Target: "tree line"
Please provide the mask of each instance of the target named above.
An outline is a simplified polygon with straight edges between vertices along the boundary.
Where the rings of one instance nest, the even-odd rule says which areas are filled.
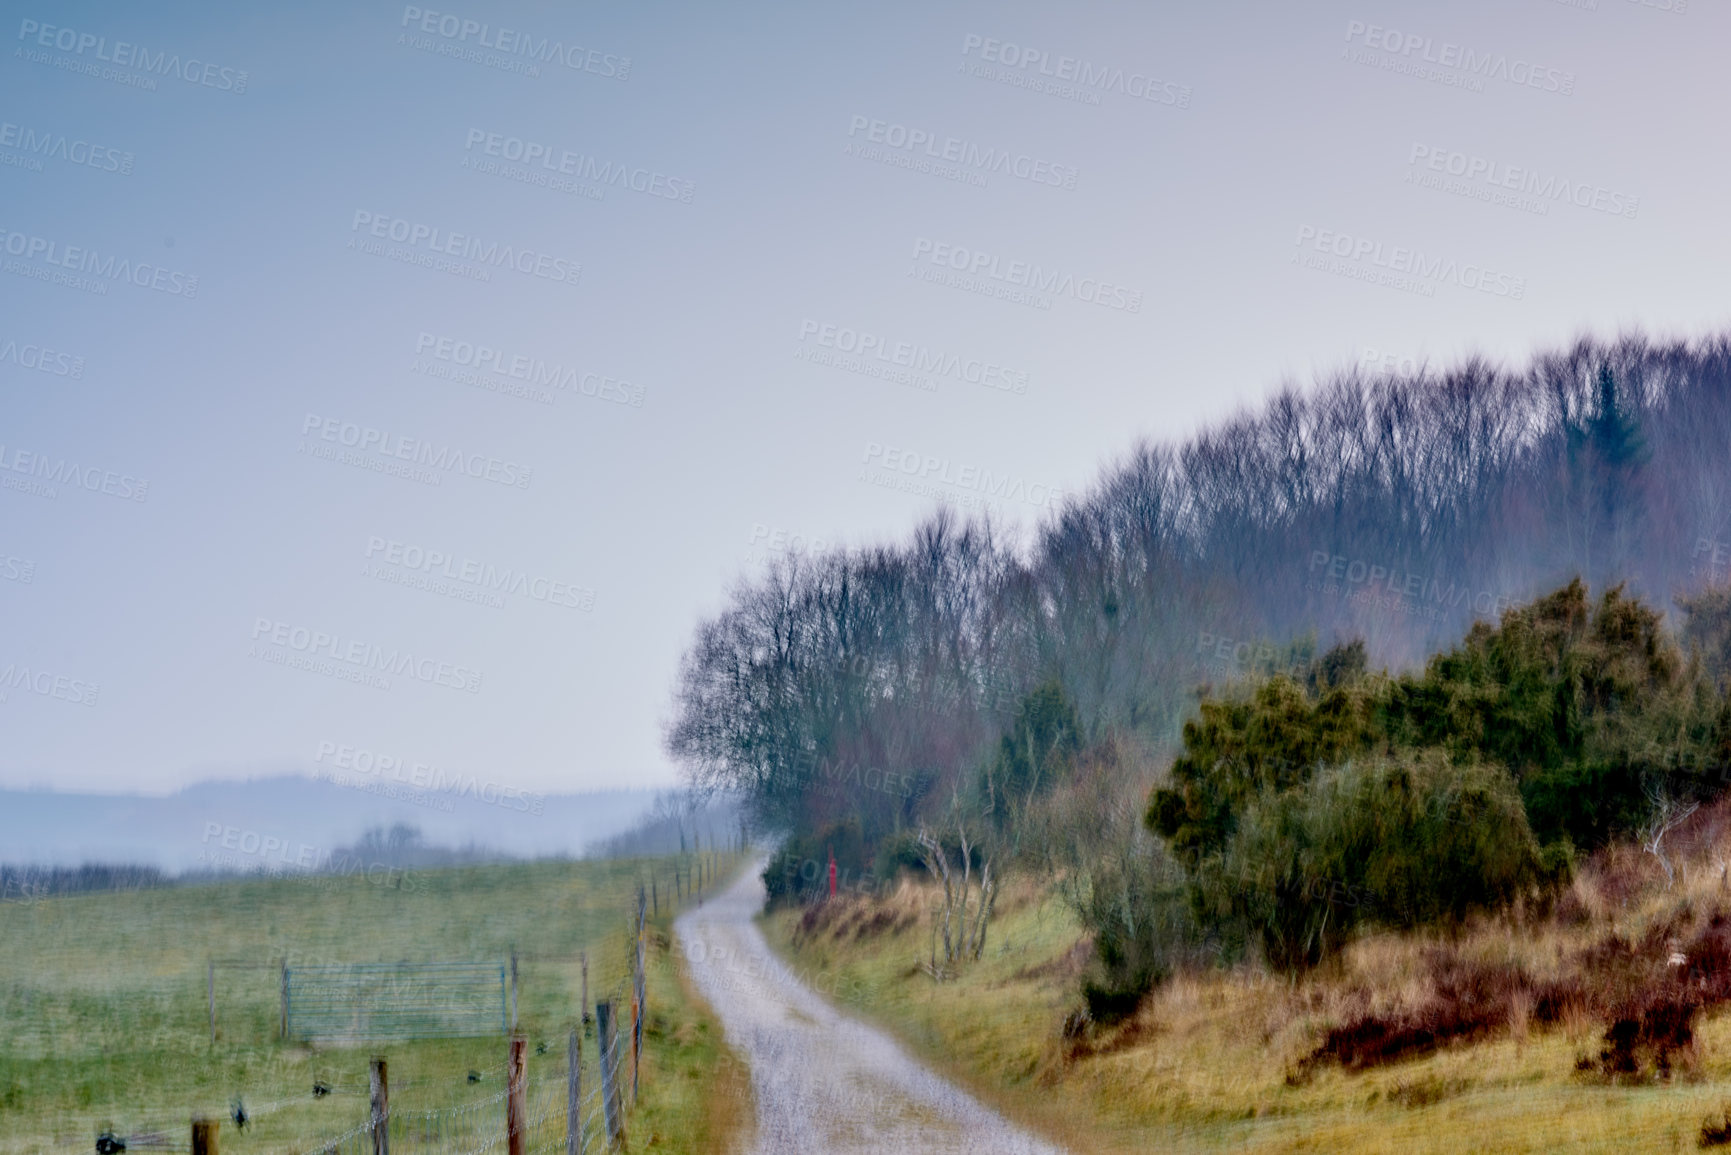
[[[1168,945],[1215,950],[1223,923],[1196,924],[1197,864],[1223,862],[1242,831],[1297,830],[1302,810],[1263,811],[1248,786],[1204,782],[1231,685],[1253,682],[1288,699],[1258,706],[1288,719],[1322,708],[1375,713],[1270,773],[1278,794],[1311,782],[1315,765],[1355,767],[1305,789],[1332,792],[1313,818],[1401,791],[1478,798],[1485,814],[1522,814],[1533,836],[1531,859],[1490,888],[1486,901],[1559,871],[1569,851],[1641,822],[1652,807],[1648,769],[1583,759],[1597,714],[1578,706],[1558,736],[1523,726],[1545,697],[1516,697],[1507,716],[1475,716],[1451,693],[1528,669],[1510,655],[1559,646],[1570,630],[1627,630],[1648,646],[1676,645],[1651,606],[1722,581],[1731,544],[1731,333],[1694,340],[1584,339],[1510,369],[1476,357],[1409,376],[1342,370],[1303,390],[1293,385],[1178,444],[1139,442],[1023,542],[991,522],[940,508],[902,541],[777,559],[737,582],[721,612],[700,624],[679,671],[666,744],[698,788],[735,791],[758,828],[787,835],[789,852],[810,857],[841,846],[857,874],[931,865],[922,832],[948,849],[1045,868],[1097,922],[1118,908],[1126,925],[1173,919]],[[1677,649],[1664,701],[1712,708]],[[1367,669],[1411,670],[1451,646],[1455,664],[1430,683],[1371,678]],[[1290,948],[1263,937],[1262,948],[1310,959],[1329,941],[1301,925]],[[1616,667],[1570,683],[1573,693],[1620,693],[1626,672]],[[1494,630],[1509,611],[1535,615],[1518,645]],[[1475,728],[1494,735],[1468,750],[1450,734]],[[1430,803],[1411,802],[1413,830],[1423,828]],[[1096,929],[1096,944],[1110,954],[1113,932]],[[1597,661],[1572,641],[1569,661]],[[1353,911],[1386,902],[1356,894]],[[1352,892],[1325,881],[1339,906]]]

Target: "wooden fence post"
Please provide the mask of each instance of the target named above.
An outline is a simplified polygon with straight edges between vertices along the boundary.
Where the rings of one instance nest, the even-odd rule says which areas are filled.
[[[289,1028],[289,970],[286,955],[281,961],[281,1003],[279,1029],[280,1036],[283,1041],[287,1041]]]
[[[651,891],[654,917],[659,918],[659,911],[657,885],[656,881],[652,876]]]
[[[568,1044],[567,1144],[567,1155],[583,1155],[581,1107],[581,1028],[577,1027],[570,1032]]]
[[[632,1071],[631,1076],[631,1102],[633,1107],[637,1105],[638,1089],[638,1059],[641,1034],[641,1006],[634,982],[631,998],[632,1023],[631,1052]]]
[[[588,1006],[588,970],[587,953],[585,949],[580,953],[582,976],[582,985],[581,996],[582,1000],[580,1004],[583,1019],[586,1023],[589,1017]]]
[[[634,963],[632,1077],[632,1103],[634,1107],[638,1100],[639,1073],[643,1036],[643,1023],[646,1010],[645,960],[646,938],[644,897],[640,889],[638,908],[638,931],[635,944]]]
[[[216,1016],[214,994],[214,979],[215,965],[214,958],[208,960],[207,967],[207,996],[209,1023],[210,1042],[213,1047],[216,1041]]]
[[[191,1155],[219,1155],[219,1133],[220,1121],[196,1116],[191,1119]]]
[[[374,1155],[389,1155],[387,1063],[385,1057],[376,1057],[371,1060],[370,1073],[370,1118],[373,1149]]]
[[[524,1155],[527,1121],[525,1110],[524,1095],[526,1079],[526,1039],[520,1035],[515,1035],[510,1039],[508,1060],[506,1113],[507,1125],[507,1155]]]
[[[596,1004],[597,1030],[599,1043],[602,1086],[601,1095],[609,1144],[619,1144],[623,1134],[618,1082],[614,1068],[617,1060],[616,1027],[611,999]]]
[[[514,944],[510,956],[510,1028],[513,1032],[517,1030],[518,1024],[518,957]]]

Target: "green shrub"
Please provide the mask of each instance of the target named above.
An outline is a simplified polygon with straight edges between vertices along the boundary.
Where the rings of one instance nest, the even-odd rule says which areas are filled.
[[[1698,663],[1687,663],[1656,612],[1615,586],[1593,604],[1579,581],[1505,614],[1498,626],[1477,622],[1460,645],[1432,659],[1422,677],[1402,677],[1389,707],[1391,743],[1445,747],[1459,757],[1503,764],[1518,783],[1532,829],[1541,840],[1592,848],[1632,832],[1646,816],[1649,788],[1684,797],[1703,797],[1720,786],[1726,751],[1716,740],[1717,695]],[[1721,631],[1714,618],[1718,601],[1683,604],[1692,613],[1684,636],[1700,639],[1712,650]]]
[[[1262,793],[1247,806],[1226,849],[1197,874],[1203,906],[1238,919],[1258,938],[1271,965],[1290,970],[1314,965],[1336,951],[1363,921],[1399,928],[1459,922],[1473,911],[1499,907],[1551,878],[1511,778],[1497,767],[1454,763],[1440,750],[1390,757],[1362,757],[1321,771],[1300,788]]]
[[[1200,704],[1200,717],[1184,724],[1183,750],[1171,768],[1169,784],[1152,792],[1145,817],[1148,827],[1165,838],[1180,861],[1194,870],[1205,858],[1220,853],[1232,835],[1243,807],[1254,797],[1302,785],[1318,766],[1351,757],[1371,747],[1380,738],[1390,690],[1387,678],[1347,677],[1355,660],[1362,663],[1362,646],[1333,649],[1312,665],[1327,671],[1324,676],[1295,679],[1282,674]]]
[[[1077,711],[1058,680],[1044,682],[1019,702],[1009,726],[999,739],[997,752],[982,767],[978,780],[979,810],[1004,830],[1017,825],[1036,802],[1069,777],[1075,760],[1082,750],[1081,725]]]
[[[898,831],[880,840],[874,856],[873,868],[876,878],[890,883],[903,873],[922,875],[926,872],[923,851],[915,834],[909,831]]]
[[[1477,622],[1459,645],[1432,658],[1422,674],[1364,675],[1362,646],[1336,647],[1294,677],[1278,676],[1202,701],[1199,718],[1187,723],[1169,781],[1149,796],[1145,821],[1192,871],[1226,847],[1251,800],[1304,785],[1320,766],[1360,757],[1433,749],[1445,751],[1458,763],[1504,766],[1517,785],[1529,825],[1541,842],[1591,849],[1635,830],[1648,811],[1650,790],[1699,799],[1722,789],[1731,760],[1731,709],[1710,674],[1731,669],[1731,593],[1707,595],[1682,603],[1690,616],[1685,635],[1700,658],[1686,662],[1655,612],[1616,586],[1592,604],[1583,585],[1578,581],[1504,615],[1499,623]]]
[[[838,890],[869,889],[874,883],[871,851],[857,821],[849,820],[829,826],[809,837],[789,837],[771,858],[763,873],[769,907],[813,901],[827,895],[829,862],[832,853],[836,864]]]
[[[1140,845],[1121,855],[1104,855],[1088,870],[1086,879],[1072,880],[1065,892],[1082,923],[1093,935],[1094,957],[1082,980],[1081,993],[1093,1021],[1108,1024],[1132,1013],[1143,995],[1184,963],[1200,961],[1206,948],[1193,913],[1184,873],[1162,847],[1143,836]]]

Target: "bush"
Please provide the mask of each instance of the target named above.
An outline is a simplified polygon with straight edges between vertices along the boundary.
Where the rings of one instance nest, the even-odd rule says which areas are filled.
[[[874,880],[870,850],[857,822],[850,820],[834,824],[809,837],[790,837],[771,858],[763,873],[769,907],[814,901],[827,894],[829,861],[832,853],[836,864],[838,889],[855,890],[872,887]]]
[[[1178,859],[1192,869],[1225,847],[1237,824],[1240,811],[1253,797],[1302,785],[1318,766],[1343,760],[1370,748],[1378,738],[1389,692],[1387,679],[1348,676],[1363,647],[1333,649],[1314,663],[1318,674],[1297,679],[1281,675],[1201,704],[1199,718],[1184,724],[1182,752],[1172,765],[1169,784],[1151,793],[1145,819],[1149,828],[1167,839]]]
[[[1477,622],[1459,645],[1432,658],[1421,674],[1364,675],[1362,646],[1337,647],[1294,677],[1279,676],[1203,701],[1199,718],[1186,724],[1169,783],[1150,795],[1145,821],[1192,870],[1225,847],[1252,798],[1301,786],[1323,765],[1389,752],[1442,749],[1461,762],[1504,766],[1518,787],[1529,825],[1541,841],[1591,849],[1634,831],[1647,812],[1650,787],[1680,798],[1704,798],[1724,783],[1731,760],[1731,715],[1708,675],[1731,665],[1731,593],[1686,601],[1686,636],[1701,659],[1686,663],[1656,612],[1614,587],[1593,603],[1578,580],[1491,623]]]
[[[912,832],[900,831],[883,838],[879,843],[874,856],[873,869],[877,878],[890,883],[903,873],[922,875],[926,872],[923,851],[917,838]]]
[[[1092,957],[1081,979],[1081,993],[1091,1020],[1107,1024],[1130,1013],[1145,993],[1181,965],[1203,963],[1210,953],[1191,911],[1185,871],[1167,848],[1140,826],[1141,801],[1152,770],[1135,749],[1108,739],[1083,750],[1073,761],[1070,777],[1029,810],[1022,857],[1025,868],[1043,874],[1092,940]]]
[[[1497,767],[1455,764],[1440,750],[1393,757],[1365,757],[1321,771],[1302,787],[1261,793],[1244,811],[1226,850],[1197,875],[1204,904],[1237,917],[1258,938],[1271,965],[1287,970],[1316,965],[1341,947],[1358,924],[1367,920],[1395,928],[1458,923],[1474,910],[1496,908],[1544,883],[1548,873],[1512,780]]]
[[[1647,812],[1646,789],[1657,785],[1680,797],[1704,797],[1726,759],[1714,742],[1715,701],[1699,664],[1688,663],[1664,629],[1661,615],[1614,586],[1594,604],[1579,580],[1504,615],[1500,624],[1476,623],[1459,646],[1432,659],[1422,677],[1402,677],[1390,704],[1390,740],[1403,745],[1444,746],[1462,758],[1473,757],[1505,766],[1518,782],[1531,826],[1541,840],[1592,848],[1633,832]],[[1711,648],[1719,630],[1705,601],[1683,605],[1692,615],[1684,634]]]
[[[1058,681],[1050,680],[1038,687],[1018,703],[1012,721],[1000,738],[996,754],[983,765],[978,781],[979,810],[992,817],[1002,830],[1017,825],[1036,802],[1070,777],[1074,761],[1082,751],[1081,724],[1075,707]]]
[[[1292,676],[1278,675],[1203,701],[1166,783],[1149,794],[1144,820],[1192,875],[1197,914],[1206,926],[1238,927],[1259,940],[1273,965],[1297,969],[1325,959],[1365,919],[1400,927],[1459,921],[1470,910],[1496,907],[1525,890],[1546,894],[1567,875],[1577,847],[1592,849],[1634,831],[1649,812],[1651,791],[1685,800],[1710,796],[1724,782],[1731,759],[1731,709],[1719,691],[1731,677],[1731,591],[1684,601],[1692,657],[1686,662],[1657,613],[1615,586],[1593,603],[1579,581],[1471,629],[1460,644],[1432,658],[1420,674],[1367,675],[1360,646],[1338,647]]]
[[[1081,993],[1092,1021],[1106,1025],[1132,1014],[1144,994],[1170,975],[1180,963],[1198,958],[1202,940],[1193,917],[1182,870],[1161,847],[1142,836],[1143,853],[1103,858],[1089,873],[1084,885],[1069,890],[1073,908],[1093,937],[1094,959],[1082,982]]]

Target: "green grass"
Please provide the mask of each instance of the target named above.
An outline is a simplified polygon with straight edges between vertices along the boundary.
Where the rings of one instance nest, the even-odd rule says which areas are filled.
[[[885,1026],[919,1056],[1009,1116],[1076,1151],[1250,1152],[1693,1151],[1702,1122],[1731,1105],[1731,1015],[1709,1014],[1698,1025],[1695,1069],[1665,1084],[1612,1086],[1575,1074],[1576,1057],[1598,1051],[1602,1022],[1532,1031],[1520,1042],[1508,1033],[1358,1074],[1324,1067],[1309,1080],[1287,1084],[1294,1060],[1315,1045],[1321,1026],[1339,1007],[1329,1000],[1420,949],[1418,941],[1390,935],[1369,940],[1347,975],[1296,984],[1253,971],[1205,973],[1171,983],[1151,998],[1129,1025],[1098,1037],[1093,1053],[1071,1054],[1059,1033],[1064,1013],[1078,1005],[1074,948],[1080,937],[1076,923],[1051,899],[1027,890],[1001,900],[984,959],[940,985],[917,968],[930,950],[927,895],[910,890],[878,902],[844,903],[815,930],[801,932],[799,911],[778,911],[763,920],[769,940],[789,960],[845,993],[842,1008]],[[903,918],[900,929],[860,929],[884,907]]]
[[[691,983],[682,954],[670,940],[671,917],[664,914],[650,937],[647,998],[651,1010],[647,1019],[642,1095],[626,1138],[634,1148],[699,1152],[714,1155],[730,1150],[752,1132],[752,1093],[748,1068],[723,1040],[722,1029]]]
[[[244,1132],[223,1123],[224,1152],[300,1152],[359,1123],[366,1114],[367,1061],[376,1053],[388,1058],[394,1114],[478,1103],[501,1092],[507,1045],[503,1037],[330,1046],[278,1041],[280,979],[277,962],[505,961],[514,945],[519,955],[519,1028],[528,1039],[531,1091],[551,1096],[562,1086],[567,1034],[581,1014],[581,950],[589,953],[590,1003],[619,988],[629,972],[629,909],[636,884],[655,870],[661,879],[662,918],[652,925],[642,1097],[630,1124],[668,1151],[713,1151],[730,1141],[725,1127],[748,1116],[736,1105],[717,1111],[717,1089],[735,1086],[735,1066],[708,1011],[684,982],[666,945],[668,860],[517,863],[415,871],[387,877],[284,878],[0,904],[0,1154],[66,1147],[90,1150],[98,1130],[161,1131],[184,1143],[193,1113],[226,1116],[231,1100],[242,1097],[255,1118]],[[210,1044],[205,965],[212,957],[262,965],[217,970],[218,1039]],[[583,1041],[586,1067],[596,1056],[592,1022]],[[478,1127],[491,1128],[496,1106],[472,1113]],[[337,1090],[322,1099],[310,1094],[315,1077]]]

